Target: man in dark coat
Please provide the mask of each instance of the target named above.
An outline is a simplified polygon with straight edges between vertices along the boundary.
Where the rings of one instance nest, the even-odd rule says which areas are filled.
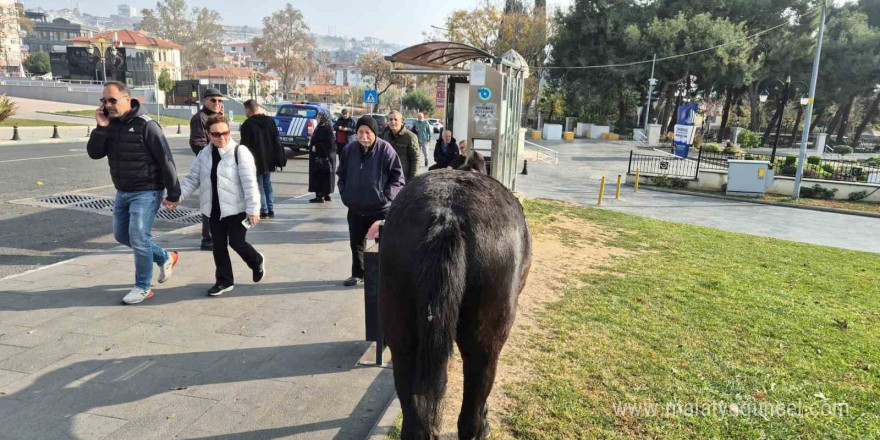
[[[344,147],[356,139],[355,126],[356,123],[354,119],[350,117],[348,109],[343,109],[341,115],[334,124],[336,148],[336,153],[341,154]]]
[[[224,107],[223,102],[223,97],[219,90],[212,88],[208,88],[205,92],[202,102],[203,108],[193,116],[190,122],[190,132],[189,143],[193,152],[196,155],[209,144],[208,136],[204,125],[208,118],[215,114],[223,114]],[[213,247],[210,229],[210,222],[207,216],[202,215],[202,233],[201,250],[207,251],[211,251]]]
[[[244,103],[245,112],[248,119],[240,126],[241,138],[241,144],[246,146],[251,152],[254,157],[256,166],[258,187],[260,191],[261,201],[260,218],[274,218],[274,194],[271,179],[271,173],[286,166],[286,156],[278,135],[277,126],[273,118],[264,114],[258,103],[251,98]]]
[[[414,178],[417,173],[420,163],[418,137],[405,126],[401,113],[395,110],[388,114],[388,124],[381,137],[393,147],[403,167],[406,180],[410,180]]]
[[[454,138],[453,138],[450,130],[444,130],[439,140],[437,140],[434,151],[434,158],[435,164],[430,167],[431,170],[445,168],[456,162],[461,154]]]
[[[343,203],[349,210],[347,215],[350,237],[350,246],[352,253],[352,276],[345,281],[343,285],[352,286],[363,283],[364,242],[369,229],[376,221],[384,220],[392,202],[405,182],[401,162],[392,146],[384,140],[377,138],[378,125],[371,116],[362,116],[356,124],[357,140],[346,146],[340,156],[341,161],[337,172],[339,188]]]

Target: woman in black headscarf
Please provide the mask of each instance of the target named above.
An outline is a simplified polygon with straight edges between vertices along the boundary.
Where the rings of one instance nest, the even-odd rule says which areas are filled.
[[[317,116],[318,124],[312,135],[309,145],[309,179],[308,192],[316,192],[316,198],[308,200],[311,203],[321,203],[331,200],[330,195],[334,190],[334,174],[336,167],[336,148],[330,114],[322,110]]]

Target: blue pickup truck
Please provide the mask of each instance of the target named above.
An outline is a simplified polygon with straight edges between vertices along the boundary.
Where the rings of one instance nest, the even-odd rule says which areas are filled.
[[[274,118],[276,122],[279,137],[283,146],[289,148],[295,152],[308,149],[309,141],[314,129],[318,126],[317,115],[322,110],[329,113],[328,108],[316,103],[291,103],[280,106]]]

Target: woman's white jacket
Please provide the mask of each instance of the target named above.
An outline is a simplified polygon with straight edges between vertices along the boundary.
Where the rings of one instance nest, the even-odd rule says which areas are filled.
[[[236,142],[231,139],[226,148],[218,149],[221,157],[217,170],[217,179],[219,203],[222,218],[238,214],[244,212],[249,215],[260,215],[260,196],[257,184],[255,161],[253,156],[246,146],[242,145],[238,149],[238,165],[235,158]],[[181,182],[181,201],[190,196],[198,189],[200,210],[205,216],[211,216],[212,200],[211,173],[213,144],[209,144],[206,148],[201,150],[189,171]]]

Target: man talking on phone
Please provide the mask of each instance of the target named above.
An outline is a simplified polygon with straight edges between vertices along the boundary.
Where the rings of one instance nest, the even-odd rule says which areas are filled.
[[[163,194],[166,188],[168,201],[178,201],[181,192],[171,151],[159,124],[151,118],[137,100],[132,98],[125,83],[113,81],[106,83],[100,100],[101,105],[96,111],[97,128],[92,131],[86,150],[92,159],[108,158],[111,177],[117,192],[113,213],[113,229],[115,240],[133,249],[135,266],[135,285],[122,301],[127,304],[136,304],[152,297],[151,283],[154,263],[159,266],[158,283],[164,283],[169,279],[179,258],[177,252],[164,250],[153,242],[151,231],[156,214],[163,200]]]

